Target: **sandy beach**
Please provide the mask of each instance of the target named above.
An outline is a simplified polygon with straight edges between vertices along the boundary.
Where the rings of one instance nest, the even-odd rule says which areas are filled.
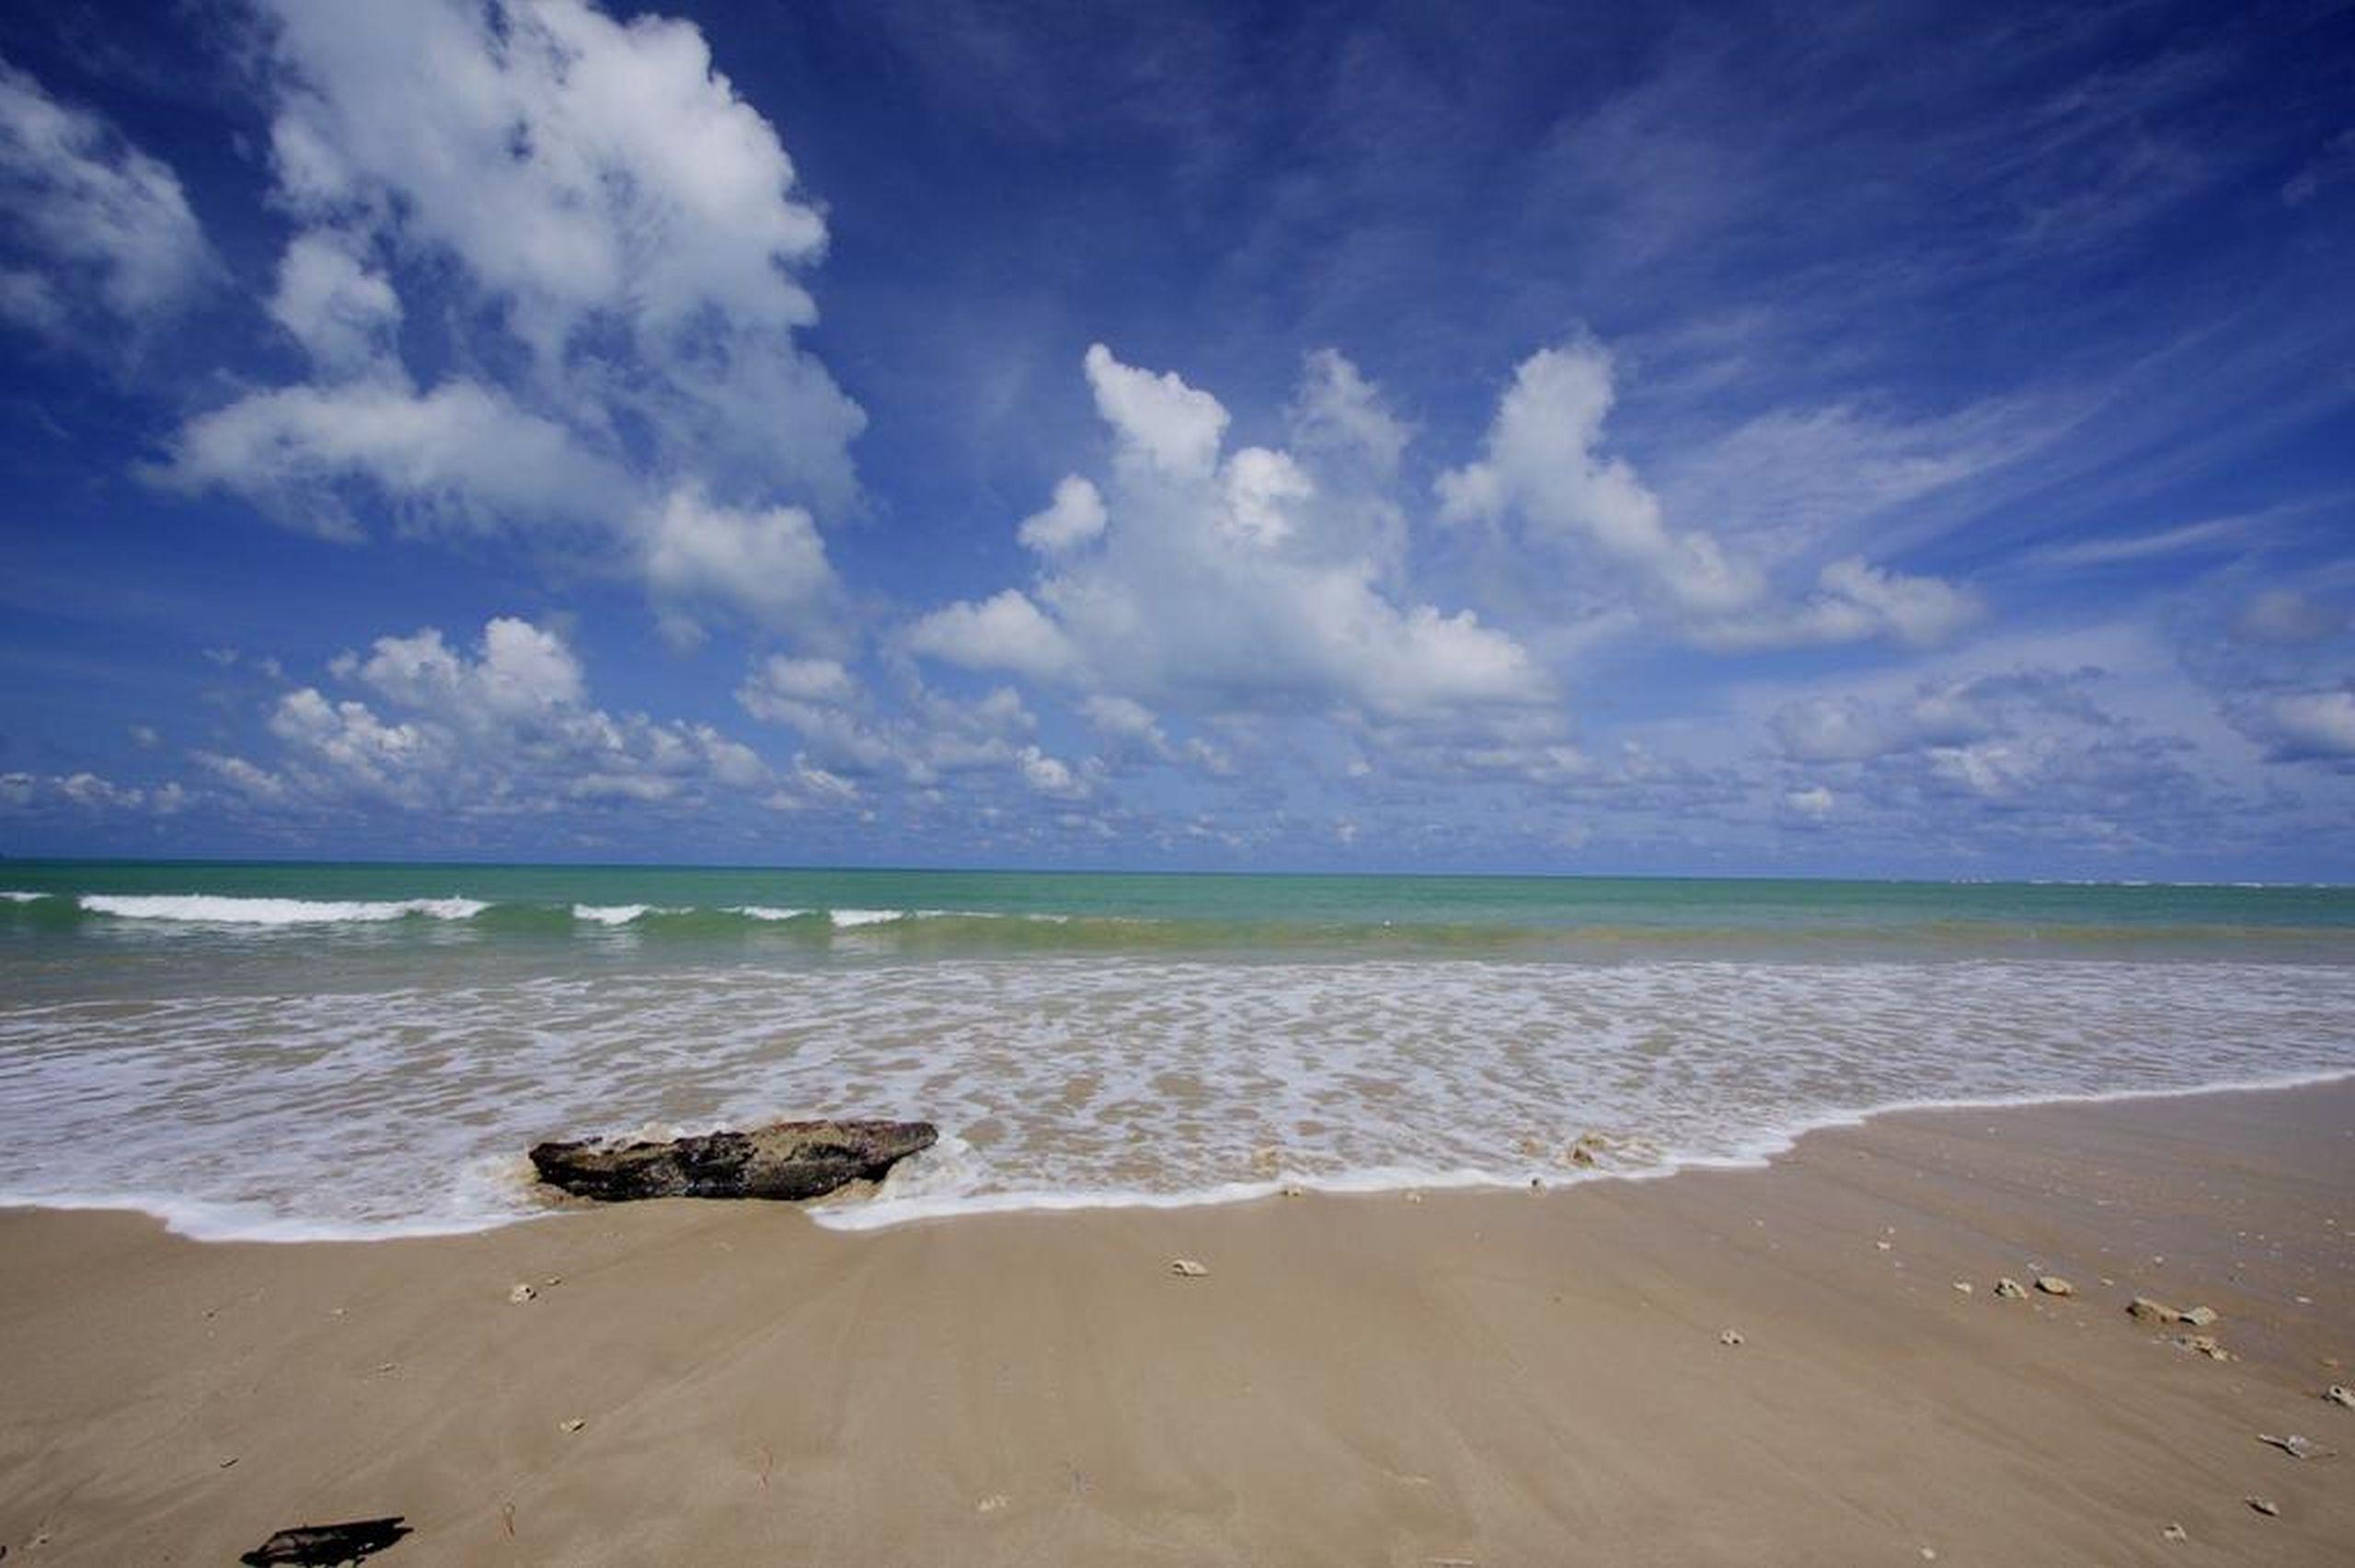
[[[138,1214],[12,1210],[0,1215],[0,1546],[25,1563],[224,1563],[285,1525],[400,1513],[416,1532],[377,1560],[391,1563],[2333,1563],[2355,1559],[2355,1457],[2292,1458],[2260,1433],[2355,1453],[2355,1413],[2319,1397],[2355,1359],[2355,1083],[2294,1091],[1893,1116],[1811,1136],[1766,1171],[1703,1172],[1545,1192],[1288,1198],[1223,1207],[974,1217],[862,1233],[826,1232],[788,1207],[678,1203],[615,1207],[461,1238],[357,1244],[193,1243]],[[2221,1361],[2173,1343],[2196,1330],[2130,1318],[2133,1296],[2216,1309]],[[1997,1279],[2065,1276],[2076,1294],[1999,1298]]]

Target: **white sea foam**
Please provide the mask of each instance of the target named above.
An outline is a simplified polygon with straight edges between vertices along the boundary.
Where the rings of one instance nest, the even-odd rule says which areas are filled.
[[[280,926],[389,921],[415,916],[454,921],[470,919],[488,906],[480,901],[460,898],[389,900],[327,900],[205,895],[85,895],[78,899],[84,910],[121,919],[211,924]]]
[[[2279,1083],[2355,1071],[2355,967],[2315,964],[2022,959],[1846,963],[1648,960],[1600,965],[1401,958],[1336,963],[815,956],[719,967],[568,967],[560,975],[476,970],[474,984],[319,989],[311,961],[248,944],[174,992],[0,1001],[0,1193],[23,1201],[135,1204],[200,1235],[355,1236],[470,1229],[537,1214],[517,1154],[537,1139],[667,1125],[697,1127],[795,1115],[921,1116],[943,1127],[941,1145],[901,1167],[874,1199],[822,1209],[822,1223],[849,1228],[1003,1208],[1196,1204],[1263,1195],[1288,1182],[1329,1191],[1588,1180],[1562,1153],[1588,1130],[1642,1140],[1609,1167],[1621,1176],[1761,1161],[1807,1129],[1894,1107],[2089,1098]],[[89,1192],[83,1152],[129,1124],[145,1128],[139,1191]]]
[[[810,910],[755,905],[733,906],[729,911],[753,919],[767,921],[782,921],[802,918],[811,913]]]
[[[51,896],[40,892],[33,891],[6,890],[0,892],[0,901],[17,903],[27,903],[33,902]]]
[[[652,906],[642,904],[606,906],[573,904],[570,910],[572,917],[577,920],[609,926],[621,926],[636,921],[651,911]]]
[[[905,911],[887,910],[857,909],[836,909],[827,911],[831,923],[838,928],[853,928],[894,922],[908,917]]]

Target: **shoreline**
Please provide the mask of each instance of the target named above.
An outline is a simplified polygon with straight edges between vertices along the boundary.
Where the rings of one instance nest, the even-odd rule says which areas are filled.
[[[34,1562],[225,1562],[286,1524],[401,1513],[417,1530],[385,1562],[2327,1562],[2355,1552],[2355,1509],[2338,1458],[2298,1461],[2257,1439],[2290,1432],[2355,1452],[2355,1414],[2315,1397],[2355,1356],[2355,1082],[2020,1107],[1903,1111],[1809,1134],[1764,1170],[1683,1170],[1682,1181],[1580,1181],[1544,1195],[1443,1191],[1155,1210],[1025,1213],[841,1233],[786,1206],[660,1202],[440,1240],[293,1243],[191,1242],[134,1214],[17,1209],[1,1213],[0,1335],[13,1390],[0,1418],[0,1542]],[[2131,1295],[2217,1309],[2225,1363],[2189,1352],[2123,1311]],[[1995,1278],[2065,1274],[2078,1294],[1999,1301]],[[1173,1277],[1172,1257],[1202,1260],[1207,1278]]]
[[[840,1233],[867,1233],[953,1220],[1006,1216],[1182,1211],[1262,1203],[1297,1194],[1330,1199],[1380,1199],[1417,1192],[1500,1195],[1539,1190],[1555,1194],[1601,1182],[1654,1182],[1688,1174],[1767,1171],[1820,1134],[1861,1128],[1890,1117],[2120,1104],[2248,1094],[2274,1094],[2355,1082],[2355,1067],[2197,1086],[2097,1093],[1899,1101],[1862,1110],[1829,1113],[1731,1155],[1665,1157],[1655,1165],[1562,1170],[1557,1165],[1506,1176],[1474,1171],[1373,1172],[1325,1180],[1292,1173],[1208,1189],[1166,1194],[1027,1192],[894,1197],[883,1193],[841,1204],[816,1203],[796,1206],[817,1228]],[[552,1202],[542,1213],[520,1213],[467,1226],[339,1230],[308,1220],[273,1218],[189,1224],[187,1215],[225,1211],[229,1207],[200,1200],[99,1196],[30,1197],[0,1192],[0,1216],[26,1212],[130,1215],[154,1220],[175,1238],[204,1244],[345,1245],[456,1239],[602,1212],[598,1206]]]

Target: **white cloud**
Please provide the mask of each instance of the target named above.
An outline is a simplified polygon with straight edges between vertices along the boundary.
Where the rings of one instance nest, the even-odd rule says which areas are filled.
[[[1091,793],[1097,770],[1092,761],[1074,765],[1049,754],[1030,738],[1039,722],[1013,690],[997,687],[973,702],[959,702],[917,687],[909,692],[901,712],[885,713],[857,680],[833,661],[774,656],[756,665],[736,693],[740,704],[754,716],[795,730],[808,750],[796,760],[798,771],[829,777],[896,774],[902,783],[929,790],[951,776],[995,775],[1017,780],[1035,794],[1076,800]],[[778,805],[795,810],[841,792],[808,781]]]
[[[276,292],[269,304],[270,315],[299,342],[323,373],[333,375],[362,373],[388,362],[403,307],[388,279],[354,254],[350,241],[327,230],[297,235],[281,258]]]
[[[1220,473],[1225,506],[1219,521],[1234,536],[1255,545],[1272,546],[1280,544],[1293,532],[1293,509],[1315,495],[1315,486],[1303,468],[1285,452],[1252,446],[1235,452]]]
[[[1156,761],[1187,764],[1213,776],[1228,776],[1235,771],[1232,757],[1225,749],[1198,735],[1180,744],[1173,742],[1150,709],[1130,698],[1096,692],[1080,703],[1081,715],[1116,750],[1140,754]]]
[[[773,629],[806,628],[832,608],[814,514],[848,508],[857,496],[846,450],[864,418],[796,338],[817,313],[798,274],[822,256],[826,230],[774,130],[716,70],[697,28],[652,17],[620,23],[579,0],[437,0],[355,9],[264,0],[278,200],[304,226],[288,246],[270,310],[310,355],[316,381],[257,392],[189,421],[163,475],[177,484],[243,493],[284,518],[326,532],[357,534],[362,498],[379,500],[403,521],[521,531],[595,546],[589,565],[642,576],[674,629],[714,604]],[[420,335],[416,361],[453,367],[429,378],[412,368],[402,346]],[[405,308],[410,288],[431,292],[432,310]]]
[[[1443,521],[1497,524],[1514,517],[1539,541],[1582,545],[1604,567],[1627,574],[1703,646],[1751,648],[1856,641],[1885,635],[1919,647],[1944,640],[1977,616],[1975,597],[1936,578],[1900,575],[1849,555],[1821,567],[1814,589],[1797,604],[1778,597],[1761,564],[1731,551],[1713,532],[1672,525],[1663,502],[1626,459],[1601,451],[1604,425],[1616,399],[1610,353],[1591,341],[1535,352],[1522,362],[1500,400],[1479,462],[1442,474],[1436,490]],[[1951,476],[1948,465],[1925,458],[1900,466],[1876,483],[1880,501],[1919,491]]]
[[[756,674],[754,687],[766,700],[814,704],[846,704],[856,699],[857,683],[842,663],[830,658],[797,658],[775,655],[765,661]]]
[[[121,784],[85,770],[69,774],[37,774],[19,771],[0,774],[0,811],[22,814],[48,814],[63,807],[84,817],[116,816],[135,813],[162,817],[174,815],[186,807],[190,796],[183,785],[173,781],[152,786]]]
[[[1043,555],[1051,555],[1084,544],[1101,534],[1107,517],[1101,495],[1086,478],[1072,475],[1058,482],[1050,507],[1022,521],[1017,533],[1023,545]]]
[[[579,446],[565,427],[516,406],[502,392],[458,379],[420,395],[398,381],[295,385],[256,394],[191,420],[181,431],[164,478],[189,488],[216,486],[240,491],[293,526],[333,537],[354,538],[361,532],[341,486],[350,479],[366,480],[383,494],[406,524],[483,532],[614,519],[617,498],[626,504],[633,486],[617,468]]]
[[[1099,414],[1119,436],[1122,452],[1179,478],[1208,476],[1213,465],[1230,416],[1213,395],[1186,384],[1175,372],[1155,373],[1120,363],[1106,346],[1097,342],[1086,351],[1084,365]]]
[[[1472,613],[1396,601],[1387,581],[1398,575],[1401,522],[1384,487],[1397,431],[1358,374],[1335,354],[1314,358],[1292,418],[1296,449],[1249,446],[1221,459],[1227,413],[1215,398],[1176,376],[1125,366],[1100,344],[1088,349],[1085,368],[1117,443],[1100,535],[1044,560],[1034,586],[932,612],[909,630],[908,645],[919,654],[971,668],[1004,670],[1143,703],[1169,702],[1191,713],[1351,707],[1389,714],[1551,704],[1551,684],[1517,642]]]
[[[192,301],[213,275],[214,259],[177,177],[169,167],[130,143],[104,119],[55,100],[31,76],[0,62],[0,235],[35,271],[11,267],[0,272],[0,311],[36,329],[55,334],[70,329],[77,308],[98,309],[132,324],[151,324]]]
[[[1303,452],[1354,454],[1364,461],[1377,478],[1385,480],[1395,474],[1412,432],[1408,427],[1384,405],[1377,388],[1346,358],[1329,347],[1310,353],[1293,412],[1292,441]]]
[[[2336,761],[2355,759],[2355,686],[2337,689],[2284,692],[2259,699],[2247,706],[2248,727],[2267,742],[2270,758],[2279,761]]]
[[[1729,557],[1712,536],[1669,527],[1660,500],[1626,461],[1598,452],[1603,424],[1615,398],[1611,356],[1597,345],[1581,342],[1538,351],[1522,363],[1499,406],[1481,462],[1442,475],[1437,483],[1443,518],[1452,521],[1493,521],[1516,511],[1541,533],[1556,538],[1584,537],[1614,562],[1634,568],[1681,609],[1702,615],[1746,609],[1763,595],[1765,585],[1752,567]]]
[[[285,782],[281,777],[243,758],[207,751],[199,751],[193,754],[196,761],[242,795],[255,801],[274,804],[286,799],[288,792]]]
[[[980,603],[958,602],[923,617],[908,630],[908,645],[918,653],[974,670],[1002,670],[1046,681],[1058,679],[1073,670],[1075,655],[1065,635],[1020,590],[1009,589]]]
[[[1694,629],[1695,640],[1708,647],[1740,648],[1849,643],[1883,635],[1912,647],[1930,647],[1943,643],[1981,617],[1984,609],[1976,596],[1937,578],[1905,576],[1870,566],[1860,557],[1846,557],[1823,567],[1814,591],[1797,606],[1768,610],[1708,623]]]
[[[199,754],[201,764],[258,805],[319,807],[362,800],[464,816],[550,811],[565,801],[687,805],[716,795],[775,788],[773,771],[749,748],[709,726],[609,713],[591,703],[585,671],[569,644],[553,630],[519,618],[497,618],[471,649],[453,647],[437,628],[378,639],[365,655],[345,655],[331,671],[365,695],[338,698],[307,685],[280,696],[267,727],[281,749],[272,767],[238,756]]]
[[[733,509],[712,504],[697,490],[684,487],[669,496],[655,518],[647,545],[646,576],[661,599],[678,603],[715,602],[733,606],[762,624],[781,629],[813,624],[823,619],[837,585],[812,517],[802,508]]]
[[[1878,703],[1857,697],[1817,697],[1788,704],[1773,714],[1770,725],[1786,756],[1802,762],[1864,761],[1902,751],[1966,745],[2002,731],[2007,726],[2003,705],[2007,687],[1999,681],[1925,682],[1901,700]]]
[[[1835,808],[1837,801],[1833,792],[1822,786],[1818,785],[1787,791],[1784,797],[1786,805],[1792,810],[1805,817],[1820,819],[1829,816]]]

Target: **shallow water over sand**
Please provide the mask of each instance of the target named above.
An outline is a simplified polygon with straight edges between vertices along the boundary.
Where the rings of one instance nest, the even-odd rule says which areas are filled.
[[[2330,890],[1943,888],[1815,884],[1514,883],[1486,879],[1122,878],[822,874],[243,868],[216,876],[150,867],[146,882],[57,867],[0,908],[0,1196],[147,1207],[203,1235],[368,1235],[474,1228],[540,1211],[518,1156],[535,1139],[808,1115],[918,1116],[942,1126],[942,1145],[828,1222],[856,1225],[982,1207],[1245,1197],[1289,1182],[1336,1188],[1567,1180],[1762,1157],[1809,1127],[1896,1104],[2181,1091],[2355,1071],[2355,901]],[[1590,1132],[1614,1140],[1595,1167],[1569,1163],[1571,1141]]]

